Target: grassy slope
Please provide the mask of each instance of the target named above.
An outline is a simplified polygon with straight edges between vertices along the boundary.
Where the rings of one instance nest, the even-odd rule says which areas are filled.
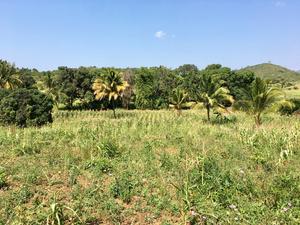
[[[18,129],[0,127],[0,162],[2,173],[2,183],[9,185],[0,190],[0,224],[45,224],[46,219],[52,220],[50,204],[57,203],[57,209],[63,209],[65,224],[181,224],[192,217],[199,222],[230,224],[295,224],[300,222],[300,159],[299,155],[300,143],[300,118],[272,116],[265,116],[264,125],[259,129],[254,129],[252,118],[244,114],[237,114],[238,122],[219,125],[213,125],[203,121],[206,112],[185,111],[180,119],[172,111],[118,111],[119,119],[111,119],[111,112],[70,112],[57,114],[53,125],[40,128]]]
[[[276,65],[268,63],[263,63],[265,64],[261,64],[247,67],[242,69],[243,70],[249,70],[255,72],[256,75],[265,79],[269,79],[273,80],[275,79],[280,80],[282,79],[291,82],[300,81],[300,73],[290,70],[281,66]]]
[[[296,82],[298,83],[295,83],[293,87],[290,87],[284,88],[284,90],[286,94],[289,98],[295,98],[300,99],[300,81]],[[297,89],[293,88],[296,87],[297,87]]]

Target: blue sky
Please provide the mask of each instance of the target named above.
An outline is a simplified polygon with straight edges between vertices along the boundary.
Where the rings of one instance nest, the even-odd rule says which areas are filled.
[[[192,63],[202,68],[208,64],[219,63],[236,69],[246,66],[270,61],[293,69],[300,69],[300,0],[294,0],[50,0],[0,0],[0,58],[13,62],[18,66],[48,70],[64,65],[72,67],[85,66],[104,66],[127,67],[154,66],[163,65],[173,68],[186,63]]]

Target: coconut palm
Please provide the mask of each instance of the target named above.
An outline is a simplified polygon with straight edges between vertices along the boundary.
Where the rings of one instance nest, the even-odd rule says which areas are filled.
[[[253,115],[254,117],[256,126],[260,126],[262,124],[261,115],[266,111],[277,106],[287,105],[290,104],[289,102],[284,100],[284,93],[279,88],[275,87],[269,87],[265,81],[260,78],[257,77],[253,82],[250,87],[249,90],[245,91],[246,100],[242,100],[238,102],[237,103],[240,108],[245,111]]]
[[[169,107],[174,109],[176,110],[178,115],[181,115],[181,111],[185,103],[188,96],[184,91],[178,88],[174,89],[171,96],[170,101]]]
[[[50,96],[53,100],[55,104],[56,108],[58,108],[59,96],[58,90],[57,89],[56,82],[51,72],[45,72],[42,80],[39,87],[41,90],[43,92]]]
[[[209,122],[210,120],[210,113],[212,109],[226,109],[226,105],[225,107],[224,105],[225,102],[229,103],[233,103],[233,97],[230,95],[230,91],[226,88],[221,85],[222,82],[214,80],[212,75],[207,74],[203,74],[201,77],[199,85],[199,91],[196,95],[198,101],[202,102],[207,111],[207,118]]]
[[[121,75],[112,70],[111,69],[108,73],[103,76],[103,78],[99,78],[94,81],[92,88],[94,91],[94,93],[96,100],[101,100],[105,98],[108,98],[109,102],[111,102],[113,111],[114,118],[116,118],[115,110],[116,106],[116,102],[120,97],[121,99],[125,90],[128,86],[128,83],[122,79]]]
[[[0,60],[0,88],[8,89],[12,89],[19,85],[21,83],[22,83],[18,76],[17,71],[17,70],[14,65],[9,63],[6,61]]]

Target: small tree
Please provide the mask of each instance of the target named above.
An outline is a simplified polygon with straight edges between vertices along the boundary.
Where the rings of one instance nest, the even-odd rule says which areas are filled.
[[[169,107],[172,108],[176,110],[178,115],[181,115],[181,111],[188,96],[184,91],[178,88],[177,88],[175,89],[174,89],[171,96],[170,101]]]
[[[108,98],[109,102],[113,103],[112,104],[112,107],[114,118],[116,118],[115,110],[116,106],[116,101],[120,98],[122,98],[122,96],[125,90],[128,86],[128,83],[121,78],[121,75],[112,70],[111,70],[106,74],[105,74],[103,78],[99,78],[94,81],[92,89],[94,90],[94,92],[96,100],[101,100],[105,98]]]
[[[253,115],[254,117],[256,126],[260,126],[262,124],[261,115],[267,110],[273,107],[281,105],[284,103],[287,104],[287,103],[288,102],[283,100],[284,94],[279,88],[275,87],[269,87],[265,81],[260,78],[257,77],[252,83],[249,89],[250,90],[245,91],[246,95],[246,100],[244,100],[237,102],[239,108]]]
[[[233,103],[233,98],[230,94],[230,91],[226,88],[221,86],[220,82],[217,81],[213,79],[213,76],[205,73],[201,76],[199,86],[200,90],[199,91],[196,95],[197,95],[197,100],[203,103],[203,104],[207,111],[207,118],[209,122],[210,120],[210,113],[213,108],[218,108],[227,109],[224,105],[225,102]]]

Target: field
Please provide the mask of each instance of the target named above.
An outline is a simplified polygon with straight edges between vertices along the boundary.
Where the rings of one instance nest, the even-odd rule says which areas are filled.
[[[58,224],[58,221],[65,224],[247,224],[300,224],[300,119],[296,117],[284,117],[270,114],[264,116],[263,126],[255,129],[253,118],[243,113],[237,113],[226,120],[214,120],[209,124],[205,119],[205,112],[194,110],[184,111],[181,117],[172,111],[133,111],[117,110],[118,119],[113,119],[111,111],[96,112],[92,111],[60,111],[55,113],[53,124],[39,128],[30,128],[0,127],[0,224]]]

